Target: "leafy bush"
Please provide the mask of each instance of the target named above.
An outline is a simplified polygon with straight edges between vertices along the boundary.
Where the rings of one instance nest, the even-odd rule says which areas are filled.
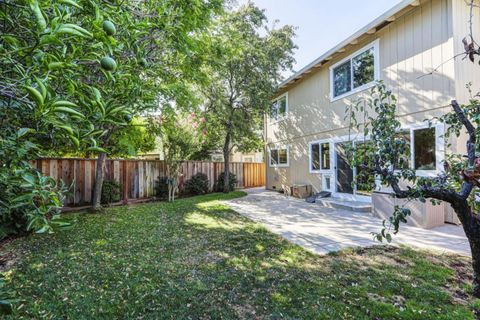
[[[228,191],[233,191],[235,190],[235,186],[238,181],[235,174],[231,172],[229,174],[229,184]],[[216,187],[217,191],[223,192],[224,190],[224,172],[222,172],[219,176],[217,180]]]
[[[103,204],[110,204],[118,202],[121,200],[121,186],[117,181],[113,180],[105,180],[102,187],[101,202]]]
[[[54,227],[63,227],[68,225],[59,219],[60,210],[63,205],[64,195],[67,190],[63,183],[59,184],[52,178],[43,175],[32,167],[25,159],[29,157],[36,145],[28,141],[22,141],[27,131],[20,130],[15,134],[8,134],[8,132],[0,132],[0,239],[12,234],[34,231],[38,233],[52,232]]]
[[[168,197],[168,178],[163,176],[159,176],[155,183],[155,193],[157,197],[164,199]]]
[[[209,192],[209,182],[208,177],[206,174],[202,173],[197,173],[188,180],[186,181],[185,186],[185,192],[188,194],[194,195],[198,195],[205,194]]]
[[[8,289],[6,285],[5,277],[2,275],[0,275],[0,315],[4,315],[11,314],[12,310],[12,305],[17,302],[19,302],[19,300],[18,299],[14,299],[14,293],[13,291]]]

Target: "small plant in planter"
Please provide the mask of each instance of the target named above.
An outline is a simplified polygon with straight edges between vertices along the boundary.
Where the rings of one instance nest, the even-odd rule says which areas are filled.
[[[113,180],[105,180],[103,183],[102,191],[101,196],[101,203],[105,205],[109,205],[113,203],[119,202],[121,199],[121,186],[117,181]]]
[[[185,186],[185,193],[191,195],[200,195],[205,194],[209,192],[209,181],[207,175],[203,173],[197,173],[188,180],[186,181]]]
[[[228,191],[230,192],[235,190],[235,185],[236,185],[238,181],[236,175],[230,171],[229,176]],[[225,182],[224,173],[223,171],[219,176],[216,183],[216,190],[220,192],[224,191],[224,180]]]

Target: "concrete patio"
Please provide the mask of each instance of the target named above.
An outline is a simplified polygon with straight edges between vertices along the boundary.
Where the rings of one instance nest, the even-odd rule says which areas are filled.
[[[316,253],[323,254],[348,247],[369,246],[379,243],[374,241],[371,232],[380,232],[383,221],[366,213],[361,213],[323,207],[317,204],[311,204],[299,199],[284,196],[276,192],[268,191],[262,188],[246,189],[247,197],[232,200],[227,202],[232,209],[245,216],[264,225],[270,230],[303,247]],[[431,249],[442,252],[451,252],[470,256],[470,250],[468,242],[461,227],[453,225],[446,225],[428,230],[402,224],[399,234],[394,237],[393,244],[402,244],[427,249]]]

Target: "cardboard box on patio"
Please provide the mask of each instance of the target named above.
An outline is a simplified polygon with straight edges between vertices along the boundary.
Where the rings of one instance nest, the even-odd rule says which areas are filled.
[[[291,186],[291,192],[292,196],[297,197],[295,198],[305,199],[310,196],[311,196],[312,192],[312,186],[310,185],[303,185],[297,184]]]

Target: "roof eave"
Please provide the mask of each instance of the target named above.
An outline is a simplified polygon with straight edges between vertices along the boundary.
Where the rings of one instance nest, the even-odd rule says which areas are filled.
[[[392,22],[396,14],[411,6],[416,6],[420,5],[420,0],[404,0],[390,9],[380,16],[356,32],[333,48],[328,51],[291,76],[279,84],[278,91],[280,91],[300,79],[306,74],[311,72],[313,68],[321,66],[324,61],[331,60],[333,55],[339,52],[347,46],[356,42],[362,35],[374,33],[379,30],[373,30],[386,21]]]

